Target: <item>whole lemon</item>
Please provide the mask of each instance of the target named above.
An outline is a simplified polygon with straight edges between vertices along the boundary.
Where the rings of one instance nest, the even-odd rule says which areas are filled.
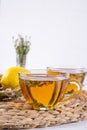
[[[25,74],[29,74],[30,72],[30,71],[22,67],[11,67],[10,69],[9,67],[3,75],[1,79],[1,84],[3,87],[4,88],[18,89],[20,88],[19,83],[18,73],[21,72]]]

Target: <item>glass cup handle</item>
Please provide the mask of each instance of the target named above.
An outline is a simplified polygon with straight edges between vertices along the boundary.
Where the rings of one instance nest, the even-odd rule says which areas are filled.
[[[65,92],[64,97],[62,101],[63,102],[69,100],[76,97],[81,91],[82,90],[82,86],[80,82],[74,79],[73,79],[69,81],[67,86],[70,84],[76,85],[77,86],[77,90],[71,93],[66,93]],[[68,87],[67,88],[68,90]]]

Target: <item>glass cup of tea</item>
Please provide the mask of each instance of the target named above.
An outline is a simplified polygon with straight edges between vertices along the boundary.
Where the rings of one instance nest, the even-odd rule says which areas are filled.
[[[87,73],[87,69],[83,68],[59,68],[47,67],[47,71],[48,75],[55,75],[53,76],[58,75],[68,75],[70,79],[70,81],[72,81],[78,83],[78,82],[81,83],[82,87],[83,85],[83,84],[85,77]],[[78,87],[77,89],[77,85],[73,84],[70,84],[68,88],[67,89],[66,93],[71,93],[75,91],[77,91]]]
[[[77,85],[77,91],[75,93],[71,94],[72,93],[68,94],[65,93],[67,88],[68,88],[68,84],[73,84],[73,82],[69,81],[69,77],[66,75],[67,76],[60,75],[62,76],[53,76],[46,74],[39,73],[35,74],[27,74],[19,73],[19,83],[23,94],[27,102],[28,103],[34,108],[32,109],[43,110],[47,110],[52,109],[59,104],[61,103],[59,102],[65,102],[63,101],[70,100],[72,98],[76,97],[79,92],[80,92],[81,88],[81,87],[80,83],[75,84]]]

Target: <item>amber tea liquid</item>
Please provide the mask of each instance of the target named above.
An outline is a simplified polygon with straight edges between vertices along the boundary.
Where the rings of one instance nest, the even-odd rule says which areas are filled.
[[[51,80],[43,80],[43,78],[41,79],[40,77],[39,81],[37,80],[31,80],[19,79],[22,91],[24,96],[29,104],[31,104],[35,109],[46,108],[50,109],[54,107],[55,105],[62,100],[65,90],[66,92],[66,88],[68,81],[68,79],[58,80],[53,81]]]
[[[69,74],[70,79],[73,80],[73,79],[80,82],[82,85],[86,74],[86,73],[79,70],[69,69],[63,69],[65,68],[61,69],[63,68],[57,69],[51,69],[49,67],[47,71],[48,75],[55,75],[53,76],[58,75],[65,75]],[[77,86],[75,84],[72,84],[68,85],[67,93],[70,92],[78,91],[77,90]]]

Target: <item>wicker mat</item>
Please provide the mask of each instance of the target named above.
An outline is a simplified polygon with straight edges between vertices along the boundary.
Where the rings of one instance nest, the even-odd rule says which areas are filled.
[[[82,91],[79,96],[76,97],[76,98],[66,102],[58,106],[53,110],[46,111],[42,111],[32,110],[33,109],[29,106],[30,105],[24,102],[26,101],[22,98],[19,100],[7,102],[0,102],[0,129],[3,128],[29,128],[44,127],[56,125],[59,125],[67,123],[76,122],[84,120],[87,120],[87,93],[86,91]]]

